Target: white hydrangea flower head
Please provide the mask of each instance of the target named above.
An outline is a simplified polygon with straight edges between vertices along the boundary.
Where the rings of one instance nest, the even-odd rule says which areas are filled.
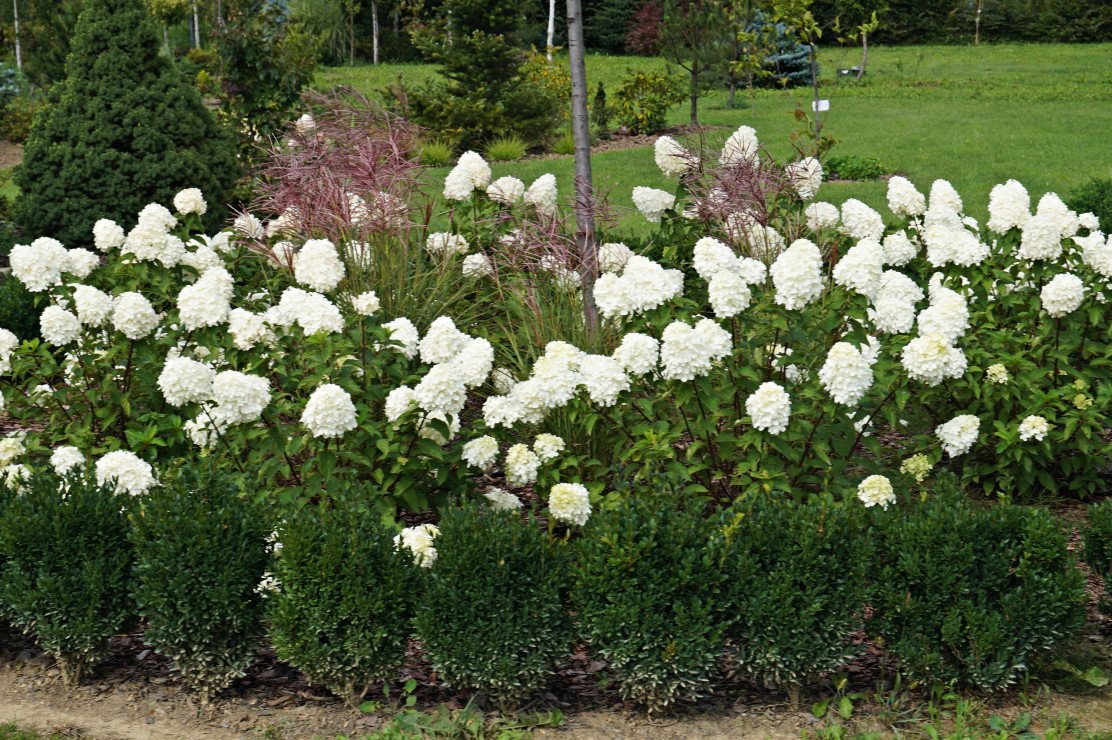
[[[933,466],[929,458],[923,454],[917,454],[908,458],[902,462],[899,471],[903,474],[909,474],[915,477],[917,483],[922,483]]]
[[[752,162],[759,153],[759,144],[755,129],[748,126],[741,126],[726,140],[720,158],[720,163],[730,165]]]
[[[99,266],[100,258],[97,254],[81,248],[69,250],[68,255],[68,269],[65,270],[79,279],[85,279]]]
[[[468,336],[459,331],[450,317],[442,316],[434,320],[419,345],[421,360],[426,363],[441,363],[448,362],[472,340]]]
[[[61,347],[78,340],[81,333],[81,323],[76,315],[58,306],[53,304],[45,308],[40,317],[40,326],[42,337],[51,344]]]
[[[1075,235],[1080,225],[1077,213],[1071,210],[1067,206],[1056,193],[1048,192],[1040,200],[1036,209],[1036,216],[1040,216],[1051,220],[1058,224],[1060,238],[1069,238]]]
[[[1010,380],[1010,375],[1003,364],[994,364],[987,368],[986,375],[986,381],[996,384],[1007,384]]]
[[[57,475],[63,476],[73,469],[84,470],[86,463],[86,458],[77,447],[71,446],[62,446],[55,449],[51,455],[50,462]]]
[[[849,199],[842,204],[840,232],[855,240],[868,239],[879,241],[882,237],[884,229],[883,219],[880,214],[864,203],[856,199]]]
[[[547,433],[543,433],[536,436],[534,440],[533,447],[534,452],[542,462],[554,459],[565,449],[566,445],[564,440],[558,436]]]
[[[932,184],[929,201],[931,208],[941,207],[959,214],[963,211],[963,203],[961,197],[949,182],[943,179],[937,179]]]
[[[665,176],[670,178],[683,176],[692,165],[691,156],[684,147],[679,144],[674,138],[666,135],[661,135],[654,144],[654,156],[655,162]]]
[[[237,217],[233,223],[233,230],[251,239],[261,239],[265,237],[265,230],[260,220],[252,214],[248,213],[244,213]]]
[[[881,333],[894,334],[902,334],[910,332],[914,326],[916,315],[916,309],[913,303],[891,296],[881,294],[876,300],[870,313],[874,328]]]
[[[474,184],[470,172],[467,168],[458,165],[451,170],[446,178],[443,193],[444,197],[449,200],[460,201],[465,201],[470,198],[474,190]]]
[[[717,361],[730,355],[733,348],[733,339],[731,334],[711,318],[702,318],[696,325],[694,330],[703,343],[704,349],[711,361]]]
[[[1100,222],[1098,217],[1092,212],[1086,212],[1078,215],[1078,222],[1080,227],[1089,230],[1090,232],[1094,232],[1100,229]]]
[[[157,382],[164,397],[171,406],[180,407],[188,403],[198,403],[211,400],[213,393],[213,384],[214,372],[208,365],[184,357],[171,357],[166,360]]]
[[[295,123],[295,127],[298,132],[299,133],[304,135],[313,132],[316,128],[316,123],[314,117],[308,113],[304,113]]]
[[[885,511],[889,505],[896,502],[896,497],[891,483],[884,475],[870,475],[859,484],[857,496],[867,508],[878,504]]]
[[[987,226],[990,230],[999,234],[1003,234],[1014,228],[1022,228],[1031,215],[1030,210],[1030,196],[1022,184],[1015,180],[1008,180],[1006,184],[999,184],[993,187],[990,194],[989,211],[990,217]]]
[[[1044,417],[1036,415],[1028,415],[1021,423],[1018,430],[1020,441],[1029,441],[1033,439],[1041,443],[1050,429],[1049,423]]]
[[[884,264],[897,267],[904,266],[918,254],[918,245],[907,237],[906,233],[901,231],[885,236],[882,244],[884,252]]]
[[[115,297],[112,321],[113,327],[131,340],[139,340],[151,334],[158,326],[159,318],[148,300],[138,292],[125,292]]]
[[[94,245],[99,251],[106,252],[111,249],[123,246],[125,239],[125,232],[117,223],[109,219],[102,219],[97,220],[93,227]]]
[[[1079,308],[1085,296],[1085,288],[1081,279],[1071,273],[1060,273],[1050,280],[1042,289],[1040,296],[1042,306],[1052,318],[1060,318],[1071,313]]]
[[[25,453],[25,444],[24,446],[25,433],[20,432],[16,432],[0,438],[0,465],[8,465],[21,455]]]
[[[814,231],[823,231],[833,229],[839,225],[841,217],[838,208],[832,204],[825,202],[814,202],[809,204],[804,211],[808,228]]]
[[[1028,260],[1056,260],[1062,255],[1061,227],[1058,217],[1052,213],[1040,213],[1030,217],[1021,225],[1022,233],[1020,246],[1016,253],[1018,258]]]
[[[765,382],[753,393],[746,399],[746,411],[750,418],[754,428],[774,434],[779,434],[786,430],[790,419],[791,405],[789,394],[778,384],[774,382]]]
[[[406,386],[402,386],[392,390],[386,397],[384,409],[387,420],[393,422],[412,409],[416,407],[413,389]]]
[[[223,420],[230,424],[251,423],[258,420],[271,399],[270,384],[266,378],[229,370],[215,374],[212,386],[213,397],[217,404]]]
[[[471,247],[463,236],[446,232],[437,232],[428,235],[425,246],[426,251],[435,258],[447,258],[459,254],[467,254]]]
[[[611,243],[605,243],[599,247],[598,254],[599,269],[604,273],[619,273],[627,266],[629,259],[635,255],[624,243]]]
[[[492,275],[494,272],[493,264],[485,254],[478,253],[467,255],[462,262],[462,273],[466,278],[479,279]]]
[[[524,183],[516,177],[508,176],[504,176],[492,182],[486,191],[489,198],[504,205],[511,206],[517,203],[523,196],[525,189]]]
[[[97,461],[95,468],[97,483],[101,485],[112,483],[117,493],[127,493],[134,496],[144,494],[157,484],[152,467],[130,451],[118,450],[106,454]]]
[[[811,241],[804,239],[798,239],[780,255],[769,269],[776,291],[775,302],[789,310],[802,308],[822,294],[823,289],[822,260],[818,247]]]
[[[194,252],[186,252],[180,260],[180,264],[191,267],[200,274],[215,267],[222,267],[224,263],[219,254],[214,250],[206,246],[199,246]]]
[[[272,344],[275,340],[275,335],[266,324],[261,316],[241,308],[235,308],[230,311],[228,323],[229,327],[228,331],[233,336],[233,345],[240,350],[250,350],[259,344]]]
[[[823,180],[823,169],[820,161],[814,157],[807,157],[795,162],[789,163],[785,168],[785,172],[800,198],[804,200],[811,200],[817,192]]]
[[[492,179],[492,173],[489,165],[480,154],[469,150],[460,156],[458,162],[457,167],[464,167],[469,172],[474,188],[480,190],[486,190],[491,183]]]
[[[650,223],[660,223],[664,212],[675,207],[675,196],[665,191],[641,186],[633,187],[632,198],[635,206]]]
[[[603,407],[609,407],[616,403],[619,395],[630,388],[630,382],[620,363],[612,358],[601,355],[588,355],[582,362],[580,370],[584,384],[592,401]]]
[[[980,421],[978,416],[966,414],[958,416],[936,428],[936,434],[939,438],[944,449],[951,458],[956,457],[969,451],[977,440],[979,432]]]
[[[494,487],[482,495],[489,500],[492,509],[498,511],[512,511],[521,509],[523,505],[522,501],[517,497],[510,493],[500,488]]]
[[[457,374],[467,388],[475,388],[483,384],[490,375],[493,368],[494,356],[493,348],[489,341],[483,338],[474,338],[469,340],[457,354],[451,359],[450,363],[453,372]]]
[[[923,382],[932,387],[939,384],[948,378],[960,378],[965,372],[967,364],[963,351],[955,347],[939,333],[929,333],[914,339],[905,346],[901,356],[902,363],[910,378]]]
[[[0,328],[0,373],[5,373],[11,370],[10,363],[11,355],[20,344],[19,340],[14,333],[6,329]]]
[[[207,212],[207,204],[200,189],[196,188],[187,188],[178,192],[173,199],[174,206],[179,214],[186,215],[190,214],[203,215]]]
[[[343,316],[337,307],[321,294],[291,287],[284,290],[278,305],[267,310],[264,315],[264,319],[268,324],[288,329],[296,323],[308,337],[322,330],[327,333],[337,333],[343,331],[345,324]]]
[[[484,471],[494,464],[499,450],[497,441],[488,434],[468,442],[463,446],[462,459],[469,465]]]
[[[589,493],[584,485],[576,483],[562,483],[554,485],[550,491],[548,504],[549,512],[556,520],[579,526],[585,525],[591,514],[591,508],[589,500]]]
[[[875,299],[880,288],[884,262],[884,252],[880,243],[871,239],[863,239],[845,253],[838,262],[833,271],[833,278],[836,283],[862,294],[871,300]]]
[[[952,342],[963,335],[969,327],[969,313],[966,301],[960,294],[937,283],[931,283],[930,306],[918,314],[917,321],[921,334],[939,333],[948,341]]]
[[[61,284],[61,273],[69,271],[69,253],[60,243],[53,239],[41,238],[36,240],[30,245],[14,245],[8,257],[12,275],[22,283],[29,292],[42,292],[53,286]]]
[[[660,361],[663,366],[662,377],[683,381],[689,381],[698,376],[707,374],[711,370],[712,361],[704,345],[704,339],[689,325],[681,321],[675,321],[667,326],[662,335],[662,344],[660,352]]]
[[[709,281],[717,273],[723,271],[737,272],[740,268],[738,257],[731,248],[722,242],[711,237],[703,237],[696,242],[693,249],[693,265],[697,273],[702,280]]]
[[[301,284],[322,293],[334,290],[345,276],[345,267],[334,244],[326,239],[314,239],[306,242],[293,258],[294,278]]]
[[[510,484],[516,486],[523,486],[536,481],[538,471],[541,461],[537,454],[523,444],[517,444],[507,449],[504,466],[507,479]]]
[[[657,307],[681,294],[683,286],[683,275],[679,270],[666,270],[659,264],[639,255],[633,255],[628,260],[625,268],[620,276],[613,273],[603,273],[595,284],[595,298],[601,315],[605,318],[637,314]]]
[[[730,318],[737,315],[749,307],[752,296],[751,291],[743,280],[736,273],[728,271],[721,271],[713,275],[709,283],[708,290],[709,298],[712,309],[717,317],[721,319]]]
[[[880,289],[877,296],[878,300],[883,297],[888,297],[912,303],[920,302],[925,296],[923,291],[914,280],[902,273],[894,270],[885,270],[882,274],[880,282]]]
[[[337,384],[325,383],[314,390],[307,403],[300,419],[301,423],[307,427],[314,437],[323,438],[336,438],[357,427],[357,412],[349,394]]]
[[[504,367],[500,367],[493,370],[490,379],[495,390],[500,394],[509,394],[518,381],[510,370]]]
[[[874,378],[871,364],[859,349],[846,342],[839,342],[833,345],[819,374],[821,384],[837,403],[849,406],[855,406],[872,385]]]
[[[548,216],[555,215],[557,204],[557,183],[555,175],[546,173],[535,180],[526,191],[523,197],[525,203],[533,205],[539,213]]]
[[[432,567],[437,558],[437,552],[434,545],[434,540],[439,534],[439,529],[434,525],[428,523],[406,528],[394,539],[395,548],[399,549],[404,548],[409,550],[416,565],[426,568]]]
[[[232,295],[231,278],[228,272],[222,267],[214,267],[203,273],[196,283],[186,286],[180,291],[177,302],[179,318],[184,328],[190,331],[200,328],[216,326],[227,321],[230,311],[230,299]]]
[[[381,306],[380,301],[375,292],[372,290],[360,294],[352,299],[352,306],[356,313],[363,316],[371,316],[379,310]]]
[[[422,409],[430,413],[439,413],[449,416],[458,415],[466,401],[466,388],[464,380],[451,362],[433,366],[414,388],[414,399]]]
[[[404,317],[400,317],[384,324],[383,328],[391,332],[390,339],[396,344],[395,348],[409,359],[415,357],[419,350],[420,337],[416,328],[410,320]]]
[[[656,368],[659,357],[659,343],[655,338],[639,333],[630,333],[625,335],[617,349],[613,352],[612,356],[627,373],[634,375],[643,375],[652,371]]]
[[[923,215],[926,210],[926,199],[907,178],[900,176],[894,176],[889,180],[887,198],[889,209],[897,216],[909,218]]]
[[[496,396],[491,396],[486,399],[483,405],[483,416],[485,424],[491,428],[502,426],[511,427],[524,418],[527,412],[523,402],[518,398],[509,394]]]

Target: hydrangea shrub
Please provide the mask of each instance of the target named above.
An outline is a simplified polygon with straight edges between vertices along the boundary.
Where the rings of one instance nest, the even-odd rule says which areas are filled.
[[[1003,504],[986,509],[973,507],[957,489],[955,476],[941,476],[935,493],[908,509],[877,512],[879,566],[873,600],[873,628],[908,678],[933,683],[957,682],[987,691],[1000,691],[1013,684],[1034,658],[1078,630],[1084,622],[1084,580],[1058,521],[1044,509]]]
[[[554,664],[570,652],[572,641],[571,621],[565,605],[569,576],[567,552],[534,520],[524,520],[518,512],[483,503],[445,509],[436,540],[436,559],[425,575],[425,588],[416,615],[417,632],[436,672],[452,687],[477,689],[505,706],[522,703],[545,684]]]
[[[271,637],[278,657],[302,671],[312,683],[323,684],[356,709],[373,683],[391,679],[403,660],[418,592],[417,569],[410,554],[396,549],[393,532],[382,523],[379,515],[347,500],[334,507],[308,505],[295,513],[279,529],[279,543],[271,591],[267,595]]]
[[[10,476],[0,486],[6,488],[4,509],[0,512],[0,555],[4,564],[0,576],[0,602],[15,626],[35,637],[46,651],[54,655],[66,685],[75,686],[108,651],[108,638],[121,632],[136,615],[132,596],[134,551],[128,539],[128,497],[76,470],[66,477],[45,473]]]
[[[733,609],[727,581],[725,532],[698,512],[681,509],[674,498],[659,495],[650,500],[628,498],[593,517],[579,542],[571,596],[580,624],[580,633],[596,655],[608,661],[623,698],[634,700],[656,713],[681,699],[697,697],[706,691],[725,650],[727,631],[737,615]]]
[[[131,538],[136,551],[135,594],[137,609],[149,622],[143,640],[158,652],[170,658],[184,685],[198,693],[204,705],[245,671],[254,660],[258,637],[263,633],[262,620],[263,607],[258,588],[269,561],[267,537],[272,531],[262,510],[247,497],[229,471],[203,470],[196,466],[179,470],[173,479],[144,497],[134,516]]]

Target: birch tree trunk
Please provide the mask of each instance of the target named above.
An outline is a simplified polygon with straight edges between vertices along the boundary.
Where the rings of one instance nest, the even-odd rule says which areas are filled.
[[[593,287],[597,270],[597,247],[595,241],[594,209],[590,152],[590,135],[587,100],[588,94],[586,77],[581,6],[580,0],[567,0],[568,44],[572,90],[572,127],[575,146],[575,176],[577,232],[585,317],[588,332],[593,337],[597,329],[597,310],[593,293]]]
[[[379,62],[379,28],[377,8],[377,0],[372,0],[371,4],[372,20],[372,28],[373,54],[372,63],[376,66]]]
[[[14,25],[15,45],[15,50],[17,69],[22,70],[21,47],[19,25],[18,4],[18,0],[13,0]]]
[[[193,0],[192,5],[192,12],[194,36],[194,48],[200,48],[201,44],[200,38],[199,17],[196,0]]]
[[[547,30],[547,42],[546,46],[547,52],[547,60],[551,63],[553,59],[553,55],[555,22],[555,12],[556,0],[549,0],[549,10]]]

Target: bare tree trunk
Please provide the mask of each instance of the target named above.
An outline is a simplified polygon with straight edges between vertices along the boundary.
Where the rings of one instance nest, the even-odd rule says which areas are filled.
[[[816,145],[821,136],[822,121],[819,109],[819,92],[817,60],[817,52],[813,40],[809,39],[811,69],[812,83],[814,95],[814,110],[816,129]]]
[[[551,63],[553,59],[553,55],[555,22],[555,8],[556,4],[555,0],[549,0],[549,10],[547,30],[547,41],[546,45],[547,53],[547,60]]]
[[[690,99],[690,124],[694,127],[698,127],[697,118],[698,79],[698,72],[697,67],[693,66],[691,72]]]
[[[13,0],[14,25],[15,45],[15,50],[17,69],[22,70],[21,45],[19,27],[18,0]]]
[[[355,10],[354,1],[348,3],[349,21],[349,66],[354,66],[354,50],[355,46],[354,31],[354,18]]]
[[[589,334],[593,337],[597,329],[598,318],[593,289],[597,267],[597,246],[595,240],[594,210],[590,152],[590,135],[587,99],[588,93],[586,77],[581,6],[580,0],[567,0],[568,44],[572,90],[572,126],[575,145],[575,173],[577,236],[581,266],[585,320]]]
[[[396,5],[393,14],[393,34],[395,41],[396,45],[399,39],[400,29],[400,25],[399,12]]]
[[[862,32],[863,55],[861,65],[856,78],[859,82],[864,75],[867,61],[867,32]]]
[[[172,52],[170,48],[170,44],[168,34],[168,27],[164,24],[163,28],[164,42],[165,49],[168,56],[173,57]]]
[[[201,44],[200,38],[199,17],[197,4],[196,0],[193,0],[192,5],[192,14],[194,35],[193,42],[194,48],[200,48]]]
[[[983,0],[978,0],[976,12],[975,17],[975,46],[979,45],[979,28],[982,10],[982,6]]]
[[[376,66],[379,62],[379,28],[377,8],[377,0],[372,0],[371,4],[372,18],[373,55],[372,63]]]

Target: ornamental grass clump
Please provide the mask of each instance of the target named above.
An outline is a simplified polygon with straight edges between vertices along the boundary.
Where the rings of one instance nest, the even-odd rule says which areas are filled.
[[[506,708],[526,702],[531,694],[544,686],[554,664],[570,652],[573,636],[565,602],[569,573],[565,549],[532,520],[525,521],[517,511],[499,509],[484,503],[446,509],[439,526],[440,533],[436,538],[436,560],[425,577],[424,595],[417,610],[416,629],[436,672],[452,687],[476,689]]]
[[[281,546],[274,567],[274,589],[269,595],[270,634],[278,657],[305,673],[311,683],[325,685],[351,707],[356,709],[373,683],[391,680],[403,660],[418,590],[417,567],[408,553],[396,550],[393,531],[386,528],[378,514],[340,499],[334,505],[306,506],[295,513],[278,529]]]
[[[130,497],[75,471],[63,478],[52,473],[26,474],[2,483],[7,501],[0,516],[0,558],[4,563],[0,576],[0,600],[14,625],[36,638],[45,650],[54,656],[67,686],[77,686],[88,670],[108,653],[108,638],[121,632],[136,613],[131,593],[134,550],[128,540]]]
[[[695,511],[679,509],[676,499],[659,494],[651,500],[628,499],[592,518],[579,545],[572,592],[582,635],[595,654],[609,662],[622,697],[645,705],[652,712],[660,712],[679,700],[696,698],[707,690],[725,649],[727,630],[735,618],[724,560],[726,553],[726,533]]]
[[[131,538],[136,550],[135,594],[138,610],[150,623],[143,641],[171,660],[184,685],[199,694],[202,705],[244,673],[254,660],[257,636],[261,636],[263,604],[258,590],[269,561],[267,537],[272,530],[260,507],[245,498],[236,479],[225,473],[187,468],[166,485],[155,489],[132,517],[134,527]]]
[[[728,632],[740,670],[747,675],[783,686],[796,707],[801,685],[850,661],[860,650],[851,635],[861,629],[870,592],[868,575],[873,563],[873,547],[865,529],[861,506],[836,501],[830,496],[796,504],[785,498],[757,494],[722,515],[730,545],[726,564],[735,620]]]
[[[932,683],[958,682],[986,691],[1000,691],[1012,685],[1035,657],[1081,628],[1085,617],[1084,579],[1058,522],[1045,510],[1004,504],[985,509],[971,507],[957,487],[954,475],[940,477],[935,494],[908,510],[877,511],[879,567],[875,572],[878,586],[872,599],[874,629],[907,678]]]

